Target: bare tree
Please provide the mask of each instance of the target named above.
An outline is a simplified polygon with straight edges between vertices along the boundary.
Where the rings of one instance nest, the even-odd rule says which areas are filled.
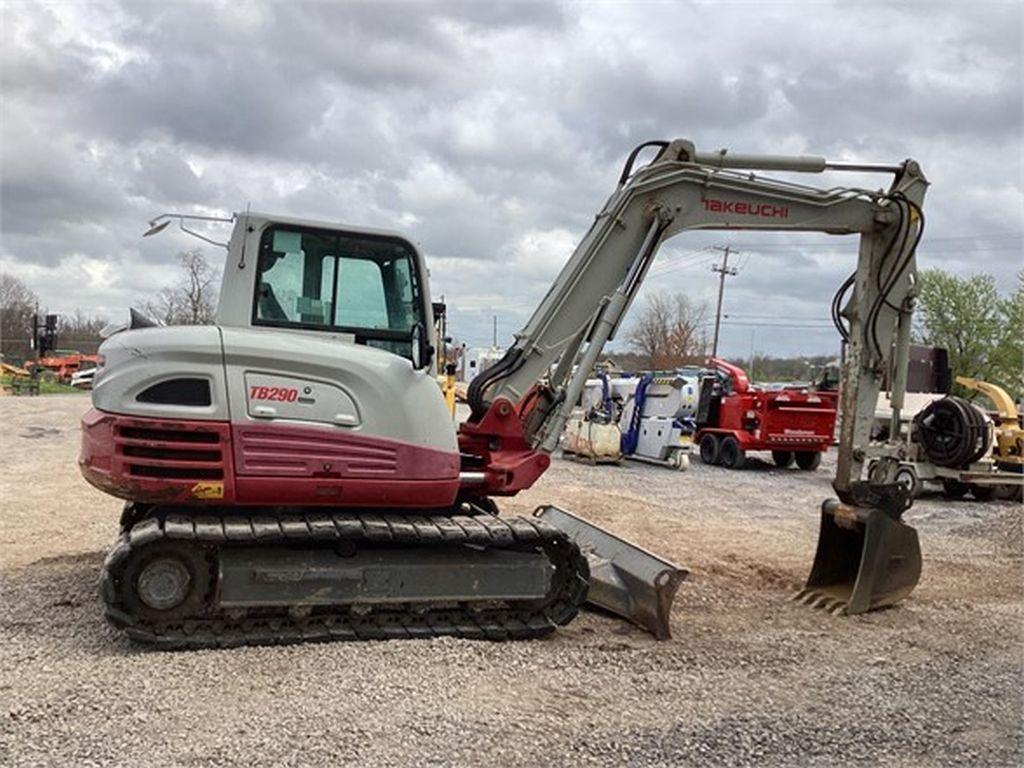
[[[651,295],[628,335],[627,339],[633,351],[645,359],[648,368],[652,370],[669,369],[688,364],[701,363],[707,352],[708,340],[704,328],[708,310],[706,304],[693,302],[684,294],[659,293]]]
[[[145,312],[169,325],[195,325],[212,323],[216,309],[216,294],[219,272],[209,264],[202,250],[196,249],[191,251],[179,253],[178,257],[184,273],[177,286],[163,288],[156,297],[142,304],[142,308]]]
[[[8,363],[19,363],[31,356],[32,316],[36,309],[37,297],[20,279],[5,273],[0,273],[0,350]]]
[[[141,308],[147,315],[168,325],[182,324],[181,320],[182,314],[178,291],[172,288],[163,288],[154,298],[141,303]]]
[[[30,345],[33,336],[32,319],[34,314],[40,314],[38,322],[42,323],[47,310],[38,308],[37,295],[20,280],[8,274],[0,274],[0,348],[7,363],[19,363],[37,356]],[[101,341],[99,332],[108,322],[102,317],[87,315],[77,308],[72,315],[59,315],[57,323],[57,344],[60,349],[73,350],[87,354],[95,353]]]
[[[219,276],[218,271],[209,264],[201,250],[197,249],[179,255],[185,273],[185,277],[181,288],[187,324],[205,324],[213,321],[216,308],[215,284]]]
[[[72,315],[60,315],[57,328],[58,343],[61,348],[72,349],[85,354],[95,354],[102,341],[100,332],[108,322],[106,318],[88,315],[77,308]]]

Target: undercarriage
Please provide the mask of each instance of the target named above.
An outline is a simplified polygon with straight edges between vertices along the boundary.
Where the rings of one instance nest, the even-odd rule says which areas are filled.
[[[586,559],[566,534],[542,520],[518,517],[498,518],[468,504],[454,514],[419,515],[389,511],[310,509],[207,509],[202,516],[183,508],[127,505],[120,537],[105,562],[100,585],[108,618],[135,640],[168,648],[195,648],[326,640],[357,640],[449,636],[502,640],[540,637],[569,622],[587,597],[589,571]]]

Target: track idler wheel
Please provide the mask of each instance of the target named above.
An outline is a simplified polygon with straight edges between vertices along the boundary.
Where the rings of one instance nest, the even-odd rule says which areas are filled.
[[[834,499],[823,502],[819,538],[814,563],[805,587],[793,599],[835,614],[858,614],[895,604],[910,594],[920,579],[922,560],[917,530],[900,521],[897,515],[885,509],[848,505]]]
[[[179,543],[167,541],[142,548],[136,552],[125,569],[123,577],[116,586],[122,603],[135,613],[154,623],[172,622],[202,614],[211,589],[211,567],[205,556],[205,550]]]

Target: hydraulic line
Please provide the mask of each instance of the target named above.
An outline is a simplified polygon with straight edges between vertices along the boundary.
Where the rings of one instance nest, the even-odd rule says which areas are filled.
[[[837,331],[844,342],[849,342],[849,330],[842,318],[841,314],[843,298],[855,282],[856,276],[856,271],[853,271],[839,287],[833,297],[831,305],[831,319]]]
[[[889,253],[894,254],[897,260],[883,282],[882,269],[878,271],[877,285],[879,294],[869,311],[865,329],[870,334],[870,338],[879,357],[884,357],[878,337],[877,326],[883,305],[897,311],[904,311],[887,299],[911,262],[923,235],[925,224],[923,212],[918,205],[900,193],[893,196],[901,215],[900,226],[890,246]],[[908,211],[912,211],[917,215],[919,224],[912,243],[906,246],[912,224],[912,217]],[[898,248],[892,248],[897,238],[901,241]],[[906,212],[902,206],[906,206]]]

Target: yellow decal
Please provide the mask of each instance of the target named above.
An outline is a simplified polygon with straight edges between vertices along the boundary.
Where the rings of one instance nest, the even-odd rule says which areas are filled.
[[[222,499],[224,495],[224,490],[223,483],[219,482],[201,482],[194,485],[191,489],[191,493],[195,498],[202,499]]]

